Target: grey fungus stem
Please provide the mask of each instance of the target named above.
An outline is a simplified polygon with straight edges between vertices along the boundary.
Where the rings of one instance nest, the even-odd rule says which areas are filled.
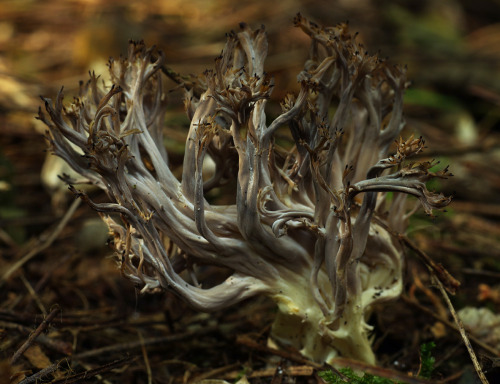
[[[40,110],[39,118],[48,125],[48,142],[54,154],[64,159],[83,179],[107,192],[109,203],[95,203],[84,193],[71,189],[100,214],[108,225],[122,273],[145,291],[171,290],[194,307],[207,312],[227,307],[254,295],[264,294],[276,301],[279,311],[270,336],[277,342],[298,348],[305,356],[323,363],[339,355],[375,363],[366,320],[376,303],[395,298],[401,293],[403,260],[400,245],[381,224],[402,233],[416,201],[406,201],[406,195],[415,196],[428,214],[447,205],[451,199],[426,189],[428,179],[449,176],[447,169],[433,173],[433,162],[412,163],[407,159],[423,150],[423,139],[399,139],[404,123],[402,111],[407,71],[368,54],[343,23],[331,28],[320,27],[298,14],[294,21],[311,39],[310,56],[298,78],[301,87],[298,96],[289,94],[282,103],[282,113],[271,120],[265,111],[275,83],[263,69],[268,47],[265,28],[254,30],[242,23],[239,33],[229,33],[225,48],[212,69],[186,84],[186,110],[191,122],[186,141],[182,177],[179,181],[170,167],[163,131],[166,102],[164,54],[154,47],[149,49],[141,42],[131,42],[127,56],[109,62],[110,82],[105,82],[92,73],[88,82],[81,84],[79,96],[64,106],[62,89],[55,101],[44,99],[46,114]],[[218,205],[207,200],[207,192],[232,180],[236,180],[235,205]],[[201,271],[208,264],[229,270],[225,279],[218,283],[204,281]],[[287,130],[290,149],[285,151],[275,143],[277,132]],[[207,178],[204,165],[209,158],[216,165],[213,174]],[[392,143],[396,143],[394,155],[388,155]],[[385,197],[388,191],[395,193],[391,201]]]

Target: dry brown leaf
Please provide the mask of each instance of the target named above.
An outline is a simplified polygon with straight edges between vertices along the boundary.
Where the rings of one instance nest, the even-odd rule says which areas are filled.
[[[27,349],[24,354],[24,357],[28,359],[31,364],[37,368],[40,369],[46,368],[52,364],[50,360],[42,350],[39,345],[35,344]]]
[[[2,383],[16,384],[24,380],[27,376],[31,374],[31,371],[23,369],[23,367],[19,365],[11,366],[6,360],[0,364],[0,379],[2,379]]]

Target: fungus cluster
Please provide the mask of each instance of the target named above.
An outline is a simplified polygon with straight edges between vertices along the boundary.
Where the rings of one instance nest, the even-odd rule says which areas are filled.
[[[300,90],[297,95],[288,94],[282,103],[282,113],[272,119],[265,110],[273,88],[273,79],[263,70],[268,48],[264,27],[254,31],[242,23],[240,32],[229,34],[222,55],[215,60],[215,68],[199,76],[195,82],[182,84],[186,87],[185,105],[190,124],[185,146],[182,177],[176,177],[171,169],[163,135],[166,100],[163,53],[142,43],[130,43],[128,56],[109,63],[111,83],[102,82],[93,74],[70,105],[63,105],[62,91],[54,102],[45,98],[45,112],[38,117],[48,125],[48,139],[53,153],[62,158],[87,182],[105,190],[110,202],[94,203],[85,193],[72,190],[99,212],[109,227],[122,272],[144,291],[171,290],[198,310],[211,311],[229,306],[257,294],[265,294],[277,303],[278,313],[270,335],[278,344],[291,345],[316,362],[329,362],[338,355],[375,363],[367,319],[376,303],[397,297],[402,291],[402,249],[386,228],[403,233],[415,202],[407,203],[407,195],[416,196],[427,213],[447,205],[451,199],[427,190],[426,183],[432,177],[446,177],[448,171],[431,172],[432,162],[410,162],[406,159],[423,150],[423,139],[399,139],[403,125],[403,94],[406,86],[405,69],[368,54],[344,24],[323,29],[298,14],[294,21],[312,40],[308,61],[298,76]],[[235,183],[235,204],[219,205],[206,199],[209,191],[231,182]],[[214,285],[204,281],[200,266],[223,266],[230,272],[226,279]],[[210,158],[216,168],[207,176],[204,165]],[[288,139],[290,146],[277,144],[277,134]]]

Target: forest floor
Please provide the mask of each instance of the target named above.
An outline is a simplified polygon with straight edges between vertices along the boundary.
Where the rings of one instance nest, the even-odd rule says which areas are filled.
[[[325,26],[348,20],[366,46],[395,63],[408,64],[408,77],[413,81],[405,96],[406,132],[425,137],[427,147],[424,155],[450,167],[454,177],[434,183],[430,187],[454,198],[447,210],[431,218],[420,212],[413,216],[407,234],[415,249],[407,248],[404,296],[377,309],[369,322],[375,326],[374,346],[380,366],[369,367],[343,361],[355,369],[394,379],[418,380],[421,345],[433,341],[434,370],[429,382],[479,383],[473,363],[448,306],[421,259],[423,254],[443,265],[462,285],[450,299],[457,312],[467,306],[476,318],[468,321],[466,329],[480,364],[491,384],[500,380],[500,4],[494,0],[402,1],[374,1],[366,0],[326,2],[291,0],[272,3],[261,0],[234,5],[228,0],[117,1],[82,0],[4,1],[0,6],[0,383],[189,383],[210,380],[235,382],[243,377],[254,383],[323,382],[317,373],[325,369],[303,359],[296,351],[275,351],[265,343],[275,311],[273,303],[259,296],[232,308],[212,314],[196,313],[168,292],[142,296],[120,273],[106,243],[107,231],[91,208],[75,199],[66,188],[47,188],[47,180],[57,172],[48,164],[43,124],[34,119],[42,103],[38,95],[54,98],[62,85],[68,101],[77,92],[79,80],[86,80],[88,71],[105,72],[108,58],[126,54],[128,39],[143,40],[164,50],[169,67],[181,73],[199,73],[212,66],[225,41],[224,35],[243,21],[254,27],[265,24],[270,48],[267,69],[277,79],[272,101],[277,104],[288,90],[297,90],[296,76],[308,54],[308,40],[293,27],[292,19],[298,11]],[[168,135],[178,144],[172,146],[173,165],[181,166],[184,135],[189,125],[179,96],[174,92],[167,116]],[[105,197],[92,191],[95,200]]]

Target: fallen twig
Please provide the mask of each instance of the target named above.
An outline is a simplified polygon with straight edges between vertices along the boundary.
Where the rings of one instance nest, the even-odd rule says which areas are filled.
[[[58,339],[52,338],[45,334],[40,334],[37,338],[37,343],[41,344],[50,349],[66,355],[70,355],[72,351],[72,344],[68,342]],[[14,330],[20,333],[30,335],[33,331],[33,329],[29,327],[12,322],[6,322],[0,320],[0,328],[4,328],[10,330]]]
[[[493,216],[500,216],[500,204],[483,203],[475,201],[453,201],[453,208],[455,211],[462,212],[470,213],[482,215]]]
[[[47,311],[42,301],[35,290],[22,271],[21,270],[20,276],[21,280],[25,286],[31,297],[33,299],[40,310],[45,316],[47,315]]]
[[[35,340],[47,327],[57,314],[60,309],[58,306],[52,310],[32,334],[28,338],[24,344],[16,351],[11,359],[10,364],[13,365],[19,358],[29,347]]]
[[[147,352],[146,347],[144,344],[144,339],[141,332],[139,330],[138,332],[138,336],[141,343],[141,348],[143,356],[143,358],[147,374],[148,380],[148,384],[152,384],[153,380],[152,379],[152,373]]]
[[[445,289],[451,294],[455,294],[461,283],[456,279],[439,263],[434,262],[430,257],[410,240],[406,235],[400,234],[395,235],[409,248],[414,251],[430,270],[433,276],[437,278]]]
[[[265,346],[253,340],[247,335],[238,335],[236,341],[237,344],[244,345],[252,349],[263,352],[278,356],[294,362],[311,366],[318,369],[324,368],[324,366],[322,365],[306,359],[300,355],[295,353],[290,352],[283,350],[279,350]]]
[[[463,268],[462,271],[464,273],[474,275],[482,276],[500,279],[500,272],[496,272],[492,271],[475,269],[471,268]]]
[[[196,376],[192,379],[187,380],[190,383],[197,383],[208,379],[215,378],[226,372],[234,369],[242,365],[239,363],[234,363],[232,364],[223,366],[223,367],[216,368],[209,371]],[[236,378],[238,373],[237,372],[234,378]]]
[[[28,377],[27,377],[18,383],[19,384],[26,384],[39,383],[43,379],[54,372],[58,370],[60,365],[62,361],[66,360],[67,359],[62,359],[58,361]]]
[[[469,353],[476,371],[482,383],[484,384],[489,383],[483,372],[463,326],[454,309],[447,292],[454,294],[460,285],[460,282],[453,277],[441,264],[436,263],[424,252],[412,242],[410,240],[407,236],[391,231],[400,241],[415,252],[424,262],[428,269],[432,277],[436,282],[446,302]]]
[[[116,344],[76,354],[71,358],[74,360],[79,360],[106,354],[117,352],[126,351],[128,352],[133,349],[141,349],[145,346],[160,344],[165,344],[185,340],[195,336],[197,337],[217,330],[220,327],[216,326],[209,326],[193,332],[187,332],[170,335],[162,337],[156,337],[140,339],[135,341]]]
[[[59,379],[51,382],[51,384],[68,384],[80,382],[82,380],[86,380],[95,376],[111,371],[111,370],[135,361],[139,357],[127,357],[101,366],[94,369],[90,369],[76,374]]]
[[[431,310],[423,306],[417,302],[405,296],[402,296],[403,301],[411,305],[416,307],[419,311],[423,312],[427,315],[432,317],[458,333],[460,333],[460,329],[452,322],[442,317],[438,314]],[[473,335],[469,335],[469,339],[479,347],[492,354],[496,356],[500,356],[500,351],[499,351],[487,344],[483,342]]]
[[[430,256],[429,256],[417,246],[405,235],[393,230],[383,221],[374,216],[374,220],[392,235],[400,241],[407,247],[415,252],[418,257],[422,260],[432,273],[442,284],[445,289],[451,294],[455,294],[461,283],[456,279],[439,263],[434,262]]]
[[[463,325],[454,308],[442,283],[439,278],[432,274],[434,280],[437,284],[447,304],[457,326],[459,330],[465,345],[468,351],[475,369],[480,379],[483,384],[487,384],[489,383],[486,377],[483,372],[478,360],[472,347],[469,339],[466,333]]]
[[[283,374],[291,377],[304,376],[312,376],[316,369],[308,365],[301,365],[297,366],[283,367]],[[268,368],[260,370],[254,371],[246,375],[249,378],[254,378],[273,377],[276,373],[276,368]],[[241,371],[233,371],[223,376],[224,379],[233,380],[237,379],[241,375]]]

